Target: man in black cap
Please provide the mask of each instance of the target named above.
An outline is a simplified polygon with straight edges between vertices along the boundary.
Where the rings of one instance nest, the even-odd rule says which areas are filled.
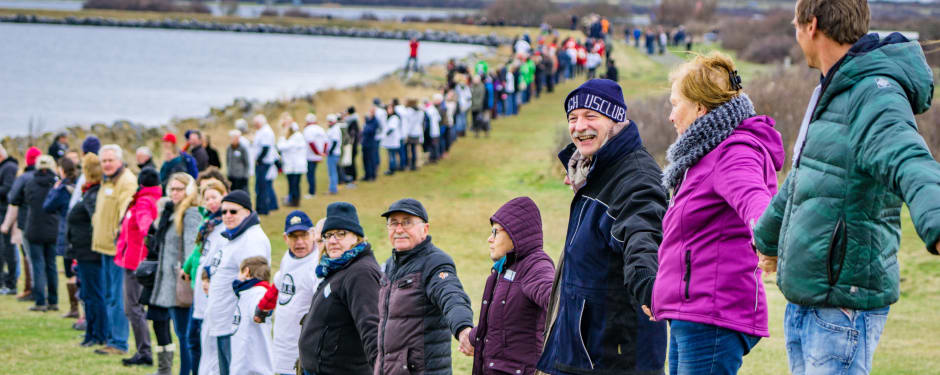
[[[403,369],[413,371],[423,370],[426,375],[451,374],[451,334],[459,340],[461,351],[467,352],[471,347],[469,339],[473,316],[470,300],[457,277],[455,264],[450,256],[432,244],[429,234],[428,214],[422,204],[414,199],[406,198],[393,203],[383,215],[387,220],[388,236],[394,250],[384,267],[385,273],[379,295],[379,315],[378,356],[376,360],[376,374],[394,373]],[[424,353],[416,359],[414,353]]]

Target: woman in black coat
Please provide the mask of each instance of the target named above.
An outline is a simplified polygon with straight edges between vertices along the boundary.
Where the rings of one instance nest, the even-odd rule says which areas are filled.
[[[43,207],[46,197],[56,183],[59,177],[55,174],[56,163],[52,156],[42,154],[37,161],[37,170],[24,189],[25,200],[23,204],[29,207],[24,237],[29,243],[29,249],[33,272],[33,286],[32,291],[36,304],[29,309],[33,311],[58,311],[58,296],[57,292],[58,282],[55,260],[56,254],[57,229],[59,222],[59,215],[46,212]]]
[[[66,257],[76,259],[78,264],[77,272],[80,283],[80,297],[84,304],[86,327],[84,339],[81,345],[86,347],[105,344],[108,327],[104,298],[104,289],[102,273],[101,254],[91,250],[92,232],[92,217],[95,210],[96,200],[103,172],[97,154],[89,153],[83,158],[82,169],[86,181],[84,185],[75,187],[82,190],[82,197],[69,211],[66,217],[68,249],[66,251]]]

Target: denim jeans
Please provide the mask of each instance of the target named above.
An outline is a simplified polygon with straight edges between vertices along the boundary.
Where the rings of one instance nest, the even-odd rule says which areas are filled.
[[[201,329],[203,320],[201,319],[192,318],[190,322],[187,334],[188,338],[188,343],[181,343],[181,345],[187,345],[187,348],[191,357],[191,364],[194,374],[198,374],[199,365],[201,356]]]
[[[756,345],[760,338],[758,337],[712,325],[679,320],[670,320],[670,339],[668,357],[670,375],[729,374],[737,374],[742,364],[743,357]]]
[[[329,192],[332,194],[336,194],[338,190],[339,177],[337,168],[340,156],[336,155],[331,155],[327,157],[327,164],[329,179]]]
[[[286,174],[288,182],[288,201],[292,204],[299,204],[300,200],[300,184],[302,175],[298,173],[294,174]]]
[[[408,163],[407,163],[411,170],[417,170],[417,161],[418,157],[417,152],[417,148],[418,144],[410,141],[406,145],[406,152]]]
[[[86,326],[84,342],[106,343],[108,329],[107,312],[105,308],[103,279],[102,270],[102,265],[100,261],[78,261],[78,277],[80,281],[80,297],[84,305]]]
[[[393,173],[398,170],[398,161],[399,151],[398,147],[393,149],[387,149],[389,165],[388,173]]]
[[[256,210],[258,214],[265,215],[272,209],[269,206],[269,201],[268,184],[265,178],[267,174],[268,169],[273,166],[270,164],[263,164],[259,163],[255,165],[255,176]]]
[[[311,196],[316,194],[316,169],[318,162],[312,161],[307,161],[307,168],[306,177],[308,185],[308,192]]]
[[[462,133],[466,131],[467,123],[467,111],[458,111],[455,118],[455,129],[457,133]]]
[[[399,166],[399,170],[401,171],[405,170],[409,163],[407,148],[407,144],[405,140],[400,141],[399,154],[400,160]]]
[[[32,261],[33,279],[32,293],[37,305],[43,306],[48,305],[57,305],[58,277],[55,264],[56,256],[55,243],[43,243],[31,242],[29,247],[30,257]]]
[[[192,366],[192,357],[188,347],[189,339],[189,331],[190,321],[192,314],[192,309],[188,307],[186,308],[174,307],[169,310],[173,323],[175,332],[179,340],[180,356],[180,375],[189,375],[195,367]]]
[[[226,336],[220,336],[216,338],[217,342],[218,365],[220,371],[220,375],[229,375],[231,363],[231,335]]]
[[[873,355],[888,317],[889,307],[866,310],[858,310],[804,306],[788,303],[784,317],[784,333],[790,370],[793,375],[816,374],[840,374],[853,375],[868,374],[871,370]]]
[[[122,268],[114,263],[114,257],[110,256],[102,255],[102,271],[105,303],[107,312],[107,323],[108,327],[107,341],[107,345],[124,351],[128,350],[129,324],[124,312],[123,303],[123,283],[124,273]]]

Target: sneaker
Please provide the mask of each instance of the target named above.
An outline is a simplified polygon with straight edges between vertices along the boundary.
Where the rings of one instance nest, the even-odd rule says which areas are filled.
[[[310,194],[304,194],[303,197],[303,199],[307,200],[315,198],[314,197],[314,196]]]
[[[0,288],[0,295],[8,295],[9,289],[10,288],[2,287],[4,288]]]
[[[127,353],[126,351],[116,348],[109,346],[103,347],[105,348],[94,350],[95,354],[104,355],[126,355]]]
[[[50,311],[59,311],[57,304],[49,304],[47,310]]]
[[[48,309],[49,308],[45,305],[34,305],[29,308],[29,311],[44,312],[46,312]]]
[[[74,330],[81,331],[85,331],[87,326],[87,323],[85,319],[81,319],[73,323],[72,327]]]
[[[3,295],[16,295],[17,293],[15,288],[8,288],[6,293]]]
[[[104,345],[104,343],[103,342],[93,341],[84,341],[79,344],[82,347],[91,347],[100,345]]]
[[[125,366],[133,366],[137,365],[142,366],[153,366],[153,362],[152,358],[143,356],[138,353],[130,358],[122,359],[122,364]]]

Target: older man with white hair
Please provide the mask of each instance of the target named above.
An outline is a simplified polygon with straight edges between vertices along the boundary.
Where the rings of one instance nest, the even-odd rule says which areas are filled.
[[[123,302],[123,285],[124,271],[113,261],[116,253],[115,240],[123,213],[132,200],[138,186],[136,176],[124,166],[122,148],[115,144],[109,144],[101,147],[99,153],[103,174],[103,180],[97,198],[95,210],[93,218],[92,250],[102,255],[102,270],[108,327],[106,347],[95,351],[99,354],[110,355],[114,354],[121,355],[126,354],[128,347],[128,321],[124,313]]]
[[[144,168],[149,167],[156,169],[156,167],[152,159],[153,155],[149,147],[145,146],[140,146],[142,147],[137,148],[135,153],[137,165],[139,170],[143,170]]]

